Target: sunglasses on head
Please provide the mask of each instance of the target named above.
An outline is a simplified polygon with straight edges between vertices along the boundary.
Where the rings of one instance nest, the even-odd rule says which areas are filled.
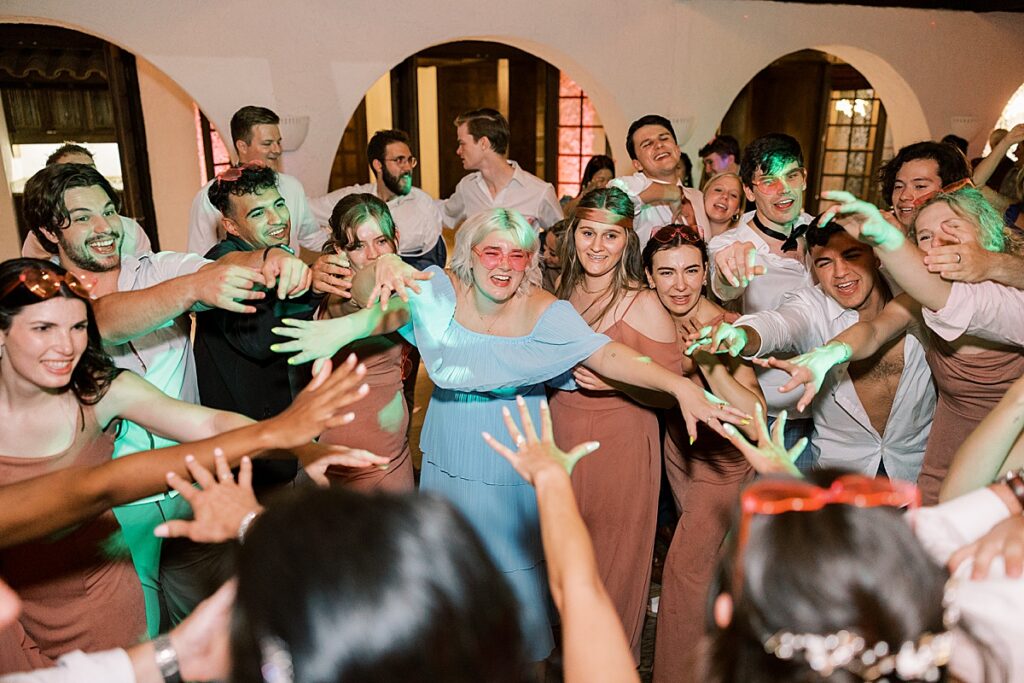
[[[928,193],[913,200],[913,206],[915,209],[919,208],[939,194],[947,194],[952,193],[967,187],[975,187],[972,178],[964,178],[953,182],[937,190]]]
[[[678,238],[691,244],[698,244],[703,241],[700,235],[690,226],[682,224],[670,224],[659,229],[651,235],[651,239],[660,244],[666,244],[671,242]]]
[[[498,267],[503,261],[507,260],[509,268],[517,272],[523,272],[528,269],[532,256],[531,252],[520,249],[507,250],[496,247],[478,247],[472,247],[472,251],[478,258],[482,266],[489,270]]]
[[[89,291],[75,276],[68,272],[61,276],[54,270],[40,266],[31,266],[22,271],[16,279],[6,285],[0,295],[0,299],[4,299],[16,289],[21,286],[41,300],[46,300],[58,294],[62,284],[67,286],[72,293],[84,299],[91,299]]]
[[[862,508],[887,507],[912,509],[920,506],[920,493],[915,485],[905,482],[854,474],[837,477],[827,489],[800,479],[762,479],[748,486],[741,495],[741,515],[735,571],[734,589],[739,592],[742,579],[742,553],[748,541],[750,523],[753,515],[774,515],[790,512],[807,512],[820,510],[828,505],[841,504]]]
[[[244,171],[249,170],[259,170],[267,167],[266,163],[260,160],[256,160],[248,163],[236,166],[232,166],[217,174],[216,179],[218,183],[227,182],[236,182],[241,178]]]

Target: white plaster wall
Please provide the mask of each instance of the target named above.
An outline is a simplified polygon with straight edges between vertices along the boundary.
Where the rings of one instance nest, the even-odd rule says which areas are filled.
[[[737,93],[756,72],[778,57],[802,48],[825,47],[854,65],[872,81],[886,104],[896,146],[949,132],[954,115],[976,118],[971,152],[979,151],[1002,106],[1024,79],[1024,51],[1015,40],[1024,28],[1024,16],[723,0],[528,0],[451,3],[440,0],[407,1],[387,6],[364,0],[223,1],[184,0],[162,4],[112,0],[70,3],[58,0],[3,0],[0,20],[52,23],[96,34],[144,57],[188,92],[224,132],[232,112],[243,104],[264,104],[280,113],[310,116],[309,133],[301,149],[285,155],[285,170],[300,177],[312,195],[325,191],[331,163],[344,127],[365,91],[388,69],[424,47],[459,39],[495,39],[526,49],[568,72],[591,95],[607,130],[622,171],[629,168],[623,140],[630,119],[649,112],[664,113],[678,123],[681,143],[692,155],[712,134]]]

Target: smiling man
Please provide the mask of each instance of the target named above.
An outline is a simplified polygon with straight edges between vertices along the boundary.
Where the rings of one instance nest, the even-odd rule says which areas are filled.
[[[613,179],[608,185],[621,189],[630,197],[635,207],[634,227],[642,248],[656,229],[672,223],[683,223],[698,230],[706,236],[709,226],[704,207],[703,194],[698,190],[684,186],[682,175],[681,154],[671,122],[665,117],[649,114],[633,122],[627,131],[626,147],[636,173]]]
[[[276,288],[257,287],[266,294],[264,298],[253,301],[255,312],[249,314],[213,309],[196,315],[195,355],[199,381],[200,401],[204,406],[237,412],[257,420],[272,417],[286,408],[299,388],[285,357],[270,351],[271,344],[279,339],[270,330],[284,318],[311,318],[318,302],[309,291],[311,274],[300,261],[291,258],[289,267],[301,272],[301,286],[290,295]],[[263,164],[249,164],[224,171],[208,189],[210,202],[222,216],[222,227],[227,236],[207,253],[207,258],[220,258],[233,253],[262,254],[264,258],[292,250],[289,246],[291,226],[289,207],[278,189],[278,174]],[[253,485],[259,495],[292,482],[297,471],[297,461],[291,459],[254,462]]]
[[[815,431],[809,447],[812,460],[823,466],[857,470],[868,476],[884,475],[910,482],[916,481],[922,464],[936,399],[922,343],[912,335],[900,334],[868,359],[845,364],[830,373],[811,406]],[[706,348],[714,352],[754,357],[804,353],[823,344],[857,322],[874,319],[892,297],[891,289],[879,271],[880,262],[869,247],[850,236],[835,220],[821,228],[812,228],[806,235],[812,267],[819,284],[785,294],[776,309],[743,316],[733,325],[720,323],[707,336],[713,340]]]
[[[230,127],[233,144],[240,165],[256,162],[262,163],[278,172],[278,183],[280,194],[284,197],[291,212],[293,230],[289,244],[296,253],[302,247],[319,253],[327,237],[327,233],[320,228],[308,206],[304,188],[297,178],[280,172],[282,150],[282,138],[279,126],[280,119],[276,113],[264,107],[244,106],[232,116]],[[190,214],[188,241],[188,250],[197,254],[205,254],[224,237],[221,212],[209,201],[209,190],[215,179],[202,187],[193,201]]]

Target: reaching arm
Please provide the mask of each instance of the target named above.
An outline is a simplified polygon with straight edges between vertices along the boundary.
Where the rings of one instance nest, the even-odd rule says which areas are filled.
[[[410,319],[409,303],[398,299],[385,311],[375,306],[337,318],[312,321],[289,319],[281,320],[283,327],[273,327],[273,333],[291,340],[272,345],[270,349],[277,353],[296,353],[287,361],[294,366],[316,360],[331,358],[341,349],[354,341],[377,335],[390,333],[404,326]]]
[[[947,501],[991,483],[997,476],[1024,465],[1024,439],[1021,434],[1024,429],[1024,377],[1014,383],[1003,398],[961,445],[955,455],[940,492],[940,501]]]
[[[550,415],[546,402],[541,407],[542,435],[538,438],[525,403],[519,398],[519,411],[525,437],[520,431],[509,413],[505,412],[505,421],[511,437],[518,444],[518,451],[513,451],[485,433],[484,438],[491,447],[508,460],[524,479],[535,487],[540,518],[541,534],[552,597],[562,617],[565,679],[567,683],[639,680],[619,618],[598,573],[592,543],[574,499],[569,473],[577,460],[600,446],[594,442],[582,444],[566,455],[553,442]]]
[[[1024,140],[1024,124],[1017,124],[991,150],[990,154],[983,159],[974,170],[972,179],[975,186],[980,188],[985,186],[1011,148]]]
[[[331,374],[329,362],[287,409],[273,418],[198,442],[126,456],[95,467],[69,469],[0,487],[0,547],[7,547],[49,534],[95,516],[112,507],[166,490],[168,471],[188,478],[184,456],[192,454],[196,461],[208,468],[214,467],[214,452],[219,449],[230,466],[238,465],[243,456],[276,448],[296,448],[308,443],[326,429],[350,422],[353,416],[344,409],[367,393],[362,381],[365,370],[356,368],[354,356]],[[384,464],[388,460],[379,458],[363,464]]]
[[[754,415],[756,407],[765,408],[765,403],[763,393],[757,379],[756,374],[751,366],[737,359],[698,352],[693,357],[713,394],[749,415]],[[747,421],[747,424],[740,423],[740,429],[749,436],[757,437],[756,425]]]

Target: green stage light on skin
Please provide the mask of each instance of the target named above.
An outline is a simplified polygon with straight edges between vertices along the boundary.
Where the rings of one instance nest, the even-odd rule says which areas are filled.
[[[402,391],[397,391],[393,399],[386,404],[378,413],[377,418],[379,426],[385,431],[391,433],[396,433],[402,428],[402,424],[405,416],[405,399]]]

